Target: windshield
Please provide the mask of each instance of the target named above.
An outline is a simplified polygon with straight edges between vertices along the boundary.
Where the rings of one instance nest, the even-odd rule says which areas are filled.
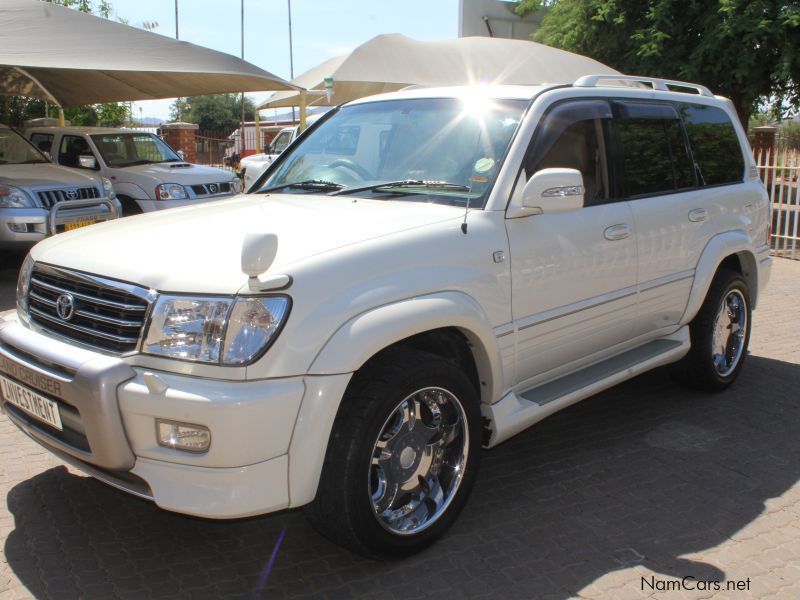
[[[22,136],[14,130],[6,128],[0,128],[0,165],[13,164],[26,164],[47,163],[51,162],[46,158],[29,142]]]
[[[131,132],[127,133],[97,134],[91,136],[106,164],[110,167],[122,167],[141,164],[169,162],[178,162],[182,160],[168,145],[155,135],[148,133]]]
[[[432,98],[393,100],[344,106],[301,141],[292,146],[274,171],[260,186],[259,191],[295,193],[324,191],[333,194],[350,193],[355,196],[421,201],[482,207],[528,102],[523,100],[500,100],[481,97],[476,99]]]

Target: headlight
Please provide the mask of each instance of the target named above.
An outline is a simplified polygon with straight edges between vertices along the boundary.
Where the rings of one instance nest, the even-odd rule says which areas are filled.
[[[242,182],[238,177],[230,181],[231,190],[234,194],[238,194],[242,192],[243,187]],[[242,175],[243,177],[244,170],[242,170]]]
[[[226,298],[174,296],[160,296],[154,308],[143,349],[145,353],[184,360],[229,365],[243,365],[251,362],[264,352],[276,335],[289,313],[290,299],[284,296]]]
[[[156,187],[156,198],[159,200],[167,200],[186,199],[188,196],[184,187],[179,184],[161,184]]]
[[[35,207],[30,197],[20,189],[12,186],[0,185],[0,208],[28,208]]]
[[[102,181],[104,190],[107,198],[113,200],[116,196],[112,182],[107,177],[102,177]]]
[[[28,296],[32,272],[35,262],[29,253],[25,259],[19,272],[16,291],[16,296],[17,306],[20,317],[27,319],[28,301]]]

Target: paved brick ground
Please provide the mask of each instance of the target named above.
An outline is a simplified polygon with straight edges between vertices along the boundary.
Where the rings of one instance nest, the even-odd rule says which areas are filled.
[[[0,599],[32,596],[59,598],[227,597],[308,598],[423,598],[491,597],[496,598],[683,598],[800,598],[800,329],[797,306],[800,295],[800,262],[777,262],[772,283],[757,312],[749,362],[735,388],[721,395],[705,396],[677,388],[662,371],[653,372],[560,413],[487,454],[471,502],[450,534],[437,546],[410,560],[387,564],[361,560],[318,537],[297,511],[234,522],[209,522],[167,513],[69,470],[14,429],[4,417],[0,417]],[[723,591],[662,591],[685,576],[722,582]],[[264,570],[282,531],[286,534],[268,579]],[[750,591],[725,592],[727,582],[740,580]]]

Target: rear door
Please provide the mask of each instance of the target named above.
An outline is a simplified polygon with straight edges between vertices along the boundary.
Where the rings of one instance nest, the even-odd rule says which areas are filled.
[[[533,138],[516,187],[520,186],[538,170],[557,167],[578,169],[582,173],[586,190],[584,209],[506,219],[510,248],[512,284],[512,313],[517,336],[517,358],[515,383],[520,384],[546,373],[559,374],[578,361],[590,361],[630,338],[636,311],[636,249],[632,213],[627,203],[618,199],[609,165],[607,149],[612,114],[609,103],[602,99],[583,99],[560,102],[547,111]]]
[[[704,189],[700,173],[695,163],[677,105],[667,102],[619,100],[614,102],[614,122],[616,150],[624,193],[630,204],[637,233],[638,293],[638,316],[635,328],[636,335],[649,336],[678,324],[685,310],[694,277],[694,270],[700,255],[716,228],[718,208],[713,194]]]

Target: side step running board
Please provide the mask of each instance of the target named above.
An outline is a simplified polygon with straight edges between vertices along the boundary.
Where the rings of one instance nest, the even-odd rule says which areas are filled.
[[[690,350],[690,344],[688,327],[684,326],[675,333],[667,337],[658,339],[573,373],[518,394],[509,392],[493,405],[484,407],[484,416],[491,420],[491,435],[488,447],[493,447],[559,410],[651,369],[679,360]]]

